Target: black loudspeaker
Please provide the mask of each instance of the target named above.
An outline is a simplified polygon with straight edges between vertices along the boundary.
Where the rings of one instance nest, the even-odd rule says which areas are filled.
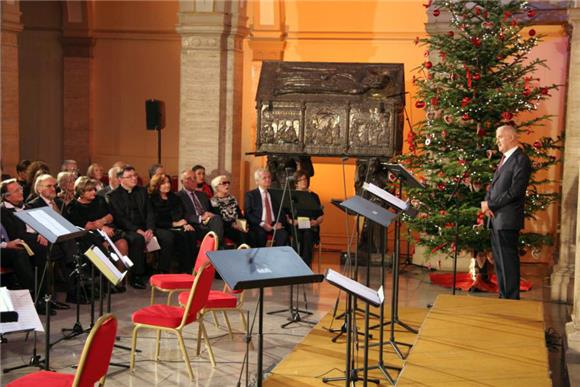
[[[159,130],[165,128],[165,103],[162,101],[153,99],[145,100],[146,114],[146,124],[147,130]]]

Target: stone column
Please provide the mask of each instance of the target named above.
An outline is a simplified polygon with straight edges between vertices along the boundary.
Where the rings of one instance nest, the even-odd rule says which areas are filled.
[[[580,160],[580,108],[580,91],[578,87],[580,83],[580,8],[573,8],[568,11],[568,21],[571,27],[568,93],[567,97],[566,128],[562,185],[559,257],[558,263],[554,266],[551,278],[551,300],[562,302],[572,302],[573,293],[572,282],[574,275],[574,257],[578,254],[576,241],[578,232],[577,226],[578,188],[578,167]]]
[[[566,324],[566,330],[569,350],[573,351],[577,357],[580,357],[580,270],[574,270],[574,266],[571,265],[571,275],[574,279],[574,291],[572,295],[573,299],[573,309],[571,318],[571,322]],[[580,249],[576,249],[575,260],[575,268],[580,268]],[[576,246],[580,245],[580,229],[577,229],[576,234]],[[580,206],[578,206],[576,216],[577,214],[577,219],[580,218]],[[579,173],[580,167],[580,163],[577,163],[576,173]],[[580,186],[577,193],[580,197]]]
[[[19,162],[20,156],[19,104],[19,67],[18,36],[22,29],[20,8],[18,2],[14,1],[5,1],[0,5],[1,9],[1,97],[1,114],[0,125],[1,147],[0,151],[2,155],[3,167],[6,173],[14,176],[16,164]]]
[[[83,175],[90,162],[91,151],[90,146],[90,118],[91,68],[93,40],[87,37],[71,36],[65,36],[62,41],[63,47],[63,105],[64,109],[63,122],[63,159],[73,159],[78,161],[80,171]]]
[[[247,34],[246,21],[246,2],[239,0],[218,1],[200,0],[181,0],[177,30],[181,37],[181,74],[179,148],[179,171],[193,167],[196,163],[204,165],[209,173],[213,171],[231,173],[234,193],[239,190],[239,185],[241,150],[242,72],[243,68],[242,43]]]

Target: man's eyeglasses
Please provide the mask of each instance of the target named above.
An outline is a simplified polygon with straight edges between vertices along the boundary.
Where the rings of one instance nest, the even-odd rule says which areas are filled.
[[[222,185],[229,185],[232,183],[229,181],[223,181],[219,184]]]
[[[124,179],[136,178],[138,176],[134,174],[130,174],[132,175],[122,176],[123,180]]]

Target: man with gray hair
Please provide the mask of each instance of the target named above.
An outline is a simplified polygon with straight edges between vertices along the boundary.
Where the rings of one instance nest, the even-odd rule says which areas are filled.
[[[519,233],[524,226],[524,207],[527,188],[532,170],[529,158],[520,147],[517,130],[512,125],[503,125],[496,129],[496,142],[502,157],[495,172],[489,189],[481,206],[481,210],[488,218],[488,226],[491,232],[491,242],[499,290],[499,298],[519,299],[520,277],[520,267],[518,243]]]
[[[246,193],[244,203],[244,212],[249,225],[249,234],[252,247],[265,247],[269,236],[274,237],[273,246],[280,246],[287,245],[288,241],[288,233],[285,229],[286,214],[283,212],[278,220],[276,219],[280,205],[272,197],[269,191],[272,179],[270,171],[264,168],[260,168],[255,171],[254,176],[257,186],[257,188]]]
[[[97,195],[104,197],[108,200],[108,194],[115,189],[119,185],[119,181],[117,176],[121,170],[121,168],[117,166],[114,166],[108,170],[108,178],[109,184],[97,192]]]

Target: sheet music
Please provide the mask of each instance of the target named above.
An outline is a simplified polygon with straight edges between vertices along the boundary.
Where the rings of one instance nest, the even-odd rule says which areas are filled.
[[[42,325],[37,312],[34,306],[29,290],[23,289],[25,290],[13,290],[9,291],[11,300],[14,306],[14,310],[18,313],[18,322],[0,323],[0,333],[2,334],[6,333],[30,330],[35,330],[39,332],[44,332],[44,329]]]
[[[0,312],[6,312],[13,311],[15,310],[7,287],[1,287],[0,290]]]
[[[58,237],[71,233],[57,221],[48,215],[41,209],[38,210],[29,210],[28,214],[38,222],[45,226],[48,229],[55,235]]]
[[[381,305],[384,299],[384,294],[382,298],[379,292],[365,286],[356,281],[349,278],[329,268],[326,275],[326,280],[342,288],[347,290],[357,296],[369,302],[374,305]]]
[[[113,250],[114,251],[111,255],[112,259],[116,262],[120,259],[127,268],[131,268],[133,266],[133,262],[132,261],[129,257],[125,256],[119,251],[117,247],[114,243],[104,231],[96,229],[102,237],[107,241],[109,245]]]
[[[402,200],[386,191],[371,183],[366,183],[367,182],[363,183],[363,189],[364,189],[370,192],[384,200],[390,204],[396,207],[401,210],[405,210],[409,207],[409,203]]]
[[[92,250],[95,254],[107,267],[114,275],[117,278],[121,278],[124,276],[123,275],[109,259],[99,248],[95,246]]]

